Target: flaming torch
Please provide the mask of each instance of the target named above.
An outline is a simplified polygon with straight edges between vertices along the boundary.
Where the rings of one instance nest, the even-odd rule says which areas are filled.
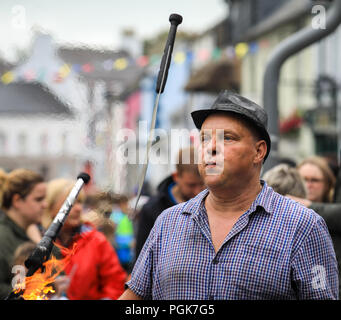
[[[72,189],[55,218],[45,233],[43,237],[27,260],[25,261],[25,265],[28,270],[25,278],[32,280],[32,276],[36,273],[43,274],[45,267],[55,267],[59,265],[55,263],[55,259],[53,259],[51,264],[49,260],[52,249],[54,244],[53,244],[59,233],[82,187],[90,181],[90,176],[84,172],[78,175],[76,184]],[[12,291],[6,300],[15,300],[22,299],[24,296],[25,289],[18,288]],[[55,278],[54,276],[49,279],[52,283]],[[60,273],[57,269],[56,277]]]

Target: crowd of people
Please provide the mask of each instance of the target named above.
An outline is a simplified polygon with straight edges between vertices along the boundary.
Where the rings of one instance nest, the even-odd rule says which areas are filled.
[[[56,295],[52,295],[53,299],[65,298],[78,300],[87,299],[117,299],[123,292],[125,283],[128,279],[135,261],[157,217],[164,209],[191,198],[204,189],[194,158],[194,147],[180,151],[178,156],[180,160],[173,174],[162,181],[155,196],[146,196],[138,213],[133,211],[136,199],[103,191],[89,192],[81,191],[72,207],[56,241],[52,254],[60,259],[76,245],[75,250],[61,275],[57,277],[55,284]],[[17,169],[7,173],[0,170],[0,191],[1,208],[0,215],[0,298],[5,299],[13,289],[14,265],[24,265],[25,261],[34,250],[61,207],[76,181],[59,178],[46,182],[41,175],[31,170]],[[188,152],[191,158],[191,164],[181,164],[182,152]]]
[[[64,224],[56,240],[52,254],[60,259],[71,252],[70,258],[56,284],[58,296],[76,300],[89,299],[116,299],[122,294],[127,275],[120,261],[113,244],[115,233],[115,227],[108,218],[104,221],[105,217],[102,213],[102,208],[100,204],[96,207],[89,207],[89,211],[85,213],[86,194],[82,190],[74,203]],[[6,298],[12,290],[13,266],[18,265],[18,261],[22,264],[30,255],[58,212],[74,185],[75,181],[64,179],[56,179],[46,182],[39,174],[27,169],[16,169],[7,174],[2,171],[1,199],[0,246],[0,295],[2,299]],[[98,216],[97,220],[92,220],[94,214]],[[59,290],[61,286],[65,290]],[[90,214],[91,209],[94,213]]]
[[[81,191],[58,236],[52,254],[60,259],[72,252],[67,264],[54,283],[55,291],[49,298],[78,300],[101,299],[204,299],[339,299],[339,286],[338,271],[341,259],[341,169],[335,167],[325,158],[317,156],[309,157],[297,164],[292,161],[282,163],[263,173],[262,166],[270,151],[271,141],[266,129],[266,115],[262,108],[238,95],[224,91],[211,108],[192,113],[193,121],[202,134],[199,149],[191,147],[180,150],[175,171],[161,182],[153,195],[148,195],[147,200],[138,212],[134,212],[130,197],[103,191],[89,192]],[[13,266],[24,264],[57,214],[76,181],[60,178],[46,181],[39,173],[20,168],[7,173],[0,169],[0,299],[5,299],[13,289]],[[325,280],[314,285],[312,268],[316,265],[323,267]],[[223,141],[214,140],[214,132],[218,129],[225,129]],[[207,156],[204,161],[197,164],[198,152]],[[218,163],[218,158],[222,159],[222,168]],[[191,160],[183,164],[185,158]]]

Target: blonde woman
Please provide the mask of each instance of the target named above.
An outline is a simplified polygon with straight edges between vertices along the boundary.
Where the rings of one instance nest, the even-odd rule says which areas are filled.
[[[76,244],[75,252],[71,257],[71,261],[67,266],[65,270],[66,274],[70,276],[70,285],[66,293],[68,299],[79,300],[117,299],[123,291],[126,278],[126,274],[122,268],[115,252],[111,245],[102,233],[96,230],[90,223],[82,221],[83,210],[82,205],[85,197],[83,191],[81,191],[68,216],[63,226],[57,239],[57,242],[64,247],[71,249]],[[75,182],[71,180],[61,179],[49,181],[47,189],[47,207],[43,217],[43,225],[46,229],[55,217],[73,186]]]
[[[42,176],[35,172],[24,169],[17,169],[7,174],[2,173],[3,182],[0,185],[0,190],[1,206],[4,214],[0,219],[0,299],[5,298],[12,291],[11,282],[13,275],[11,271],[13,255],[18,246],[29,240],[27,233],[28,227],[32,224],[39,224],[46,206],[45,198],[46,192],[46,185]]]

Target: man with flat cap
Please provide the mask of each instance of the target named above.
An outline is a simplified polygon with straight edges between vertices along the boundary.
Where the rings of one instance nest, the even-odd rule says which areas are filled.
[[[169,299],[173,300],[240,299],[338,299],[338,271],[333,245],[324,220],[315,212],[290,199],[277,194],[260,179],[261,168],[270,151],[271,143],[267,128],[267,116],[264,109],[251,101],[237,94],[226,91],[222,91],[210,109],[194,111],[191,115],[196,126],[200,130],[199,171],[207,188],[190,200],[167,209],[158,217],[135,265],[126,291],[120,299]]]

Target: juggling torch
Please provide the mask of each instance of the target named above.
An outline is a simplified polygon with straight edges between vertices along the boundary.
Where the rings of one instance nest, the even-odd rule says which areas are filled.
[[[53,247],[53,243],[56,239],[79,193],[84,185],[90,181],[90,177],[87,173],[82,173],[78,175],[76,183],[70,192],[56,216],[39,243],[37,245],[33,252],[25,262],[25,265],[28,270],[26,276],[27,277],[32,276],[39,268],[43,269],[43,265],[49,258]],[[16,292],[12,291],[6,300],[20,299],[20,297],[24,291],[23,290]]]

